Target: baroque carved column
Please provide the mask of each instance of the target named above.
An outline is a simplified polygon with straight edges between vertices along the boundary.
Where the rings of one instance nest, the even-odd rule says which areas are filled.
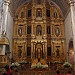
[[[73,41],[74,51],[74,69],[75,67],[75,17],[74,19],[75,15],[74,13],[75,9],[75,1],[73,0],[69,0],[70,8],[71,14],[72,26],[73,37]]]

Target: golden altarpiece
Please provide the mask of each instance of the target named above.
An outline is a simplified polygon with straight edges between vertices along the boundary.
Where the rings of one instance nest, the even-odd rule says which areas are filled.
[[[52,62],[57,61],[64,62],[65,60],[66,55],[65,54],[65,44],[64,31],[64,27],[63,16],[61,11],[54,3],[50,2],[49,2],[46,0],[31,0],[31,1],[20,6],[17,10],[15,14],[15,16],[13,28],[14,28],[13,31],[14,35],[13,33],[13,59],[19,62],[20,61],[22,60],[33,61],[36,59],[43,59],[48,62]]]

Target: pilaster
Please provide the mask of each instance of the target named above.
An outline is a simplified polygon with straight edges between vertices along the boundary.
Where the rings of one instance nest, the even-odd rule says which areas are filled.
[[[72,30],[73,34],[73,40],[74,52],[74,68],[75,66],[75,17],[74,19],[75,13],[74,15],[75,8],[74,10],[75,6],[75,1],[73,0],[69,0],[70,7],[71,15],[72,24],[72,28],[73,32]]]
[[[3,31],[6,32],[7,22],[8,9],[8,8],[10,1],[8,0],[4,0],[3,5]]]

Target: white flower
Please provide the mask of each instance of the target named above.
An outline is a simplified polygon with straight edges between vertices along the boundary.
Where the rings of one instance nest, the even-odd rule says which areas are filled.
[[[17,62],[13,63],[12,62],[11,66],[17,66],[21,65]]]
[[[35,67],[40,68],[47,68],[49,66],[47,64],[43,65],[39,62],[36,64],[36,63],[31,65],[31,68],[37,68]]]
[[[65,62],[63,65],[63,66],[67,66],[71,67],[72,66],[69,62]]]
[[[24,64],[28,62],[26,61],[24,61],[24,60],[19,63]]]

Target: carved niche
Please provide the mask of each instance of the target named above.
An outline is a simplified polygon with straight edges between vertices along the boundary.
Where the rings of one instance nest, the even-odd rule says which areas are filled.
[[[42,33],[42,29],[41,25],[37,25],[36,32],[37,35],[41,35]]]
[[[36,17],[42,17],[42,9],[41,8],[37,8],[36,13]]]
[[[55,35],[58,37],[60,34],[60,30],[59,25],[56,25],[55,28]]]
[[[21,57],[22,55],[22,46],[18,46],[18,57]]]
[[[21,37],[23,34],[23,25],[19,25],[18,28],[18,35]]]

